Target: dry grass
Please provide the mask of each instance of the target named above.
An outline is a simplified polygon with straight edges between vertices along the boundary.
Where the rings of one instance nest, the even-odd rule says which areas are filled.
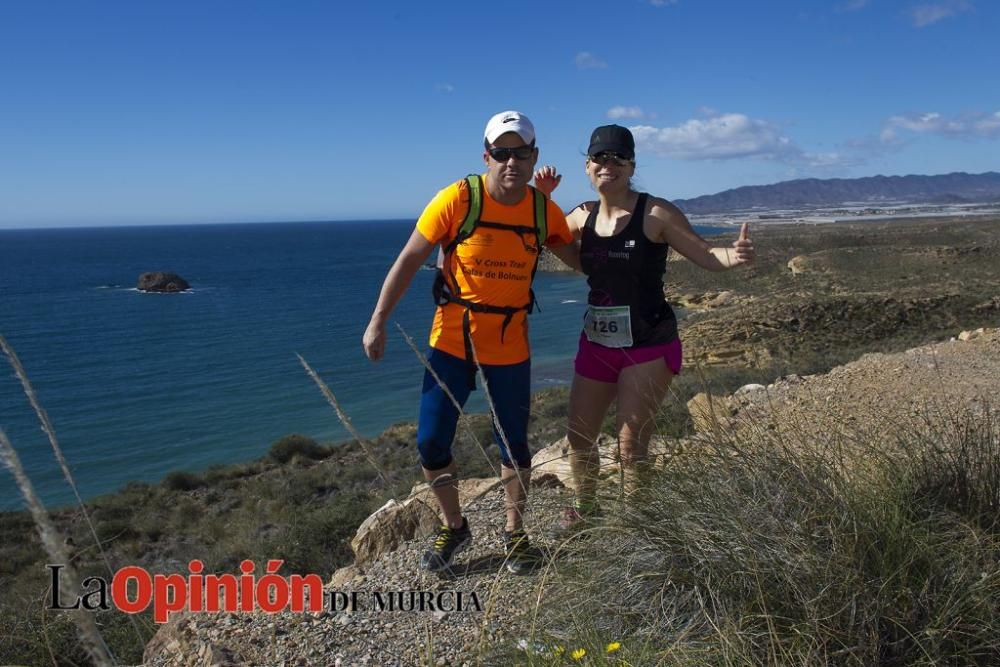
[[[719,428],[700,450],[690,450],[654,473],[643,489],[613,508],[602,525],[566,543],[553,594],[542,611],[545,649],[521,656],[532,664],[554,664],[551,646],[584,647],[596,664],[604,664],[600,647],[610,641],[622,641],[620,656],[635,664],[705,665],[792,664],[874,665],[993,665],[1000,661],[1000,540],[998,513],[1000,474],[1000,423],[990,410],[962,411],[927,405],[923,425],[895,432],[891,448],[869,431],[831,433],[826,441],[800,441],[794,429],[783,433],[765,427]]]

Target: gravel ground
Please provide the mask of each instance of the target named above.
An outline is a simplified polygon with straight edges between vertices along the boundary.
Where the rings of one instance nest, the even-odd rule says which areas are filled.
[[[999,406],[995,397],[1000,396],[1000,328],[975,333],[970,340],[954,340],[914,348],[898,354],[866,354],[856,361],[835,368],[825,374],[805,377],[789,376],[767,387],[746,387],[737,393],[736,400],[744,405],[738,413],[738,422],[757,427],[779,428],[795,437],[837,443],[837,435],[873,436],[888,444],[898,434],[922,432],[944,419],[964,411],[980,414],[989,407],[995,411]]]
[[[336,590],[345,594],[357,591],[360,609],[352,613],[327,611],[320,614],[275,614],[191,615],[171,623],[168,636],[161,639],[164,648],[147,666],[228,664],[239,665],[443,665],[504,664],[496,649],[507,640],[526,638],[544,571],[516,577],[505,569],[500,533],[503,527],[503,493],[498,489],[477,500],[466,512],[474,535],[473,544],[458,556],[451,577],[422,572],[416,565],[430,541],[426,538],[411,541],[372,564],[364,573]],[[534,488],[525,524],[535,543],[545,548],[554,543],[546,538],[569,498],[564,488]],[[373,610],[375,590],[384,595],[393,591],[448,591],[443,598],[452,610],[381,611]],[[465,610],[455,610],[459,591]],[[477,610],[473,592],[481,609]]]

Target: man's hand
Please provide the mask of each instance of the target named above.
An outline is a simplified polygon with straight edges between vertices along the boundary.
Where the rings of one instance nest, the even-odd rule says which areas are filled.
[[[373,318],[370,322],[363,336],[363,345],[366,356],[373,362],[379,361],[384,355],[386,337],[384,325]]]
[[[747,222],[743,222],[738,239],[733,244],[734,251],[736,262],[732,265],[735,266],[750,263],[755,259],[755,251],[753,243],[748,237],[749,226]]]
[[[562,176],[558,174],[556,168],[550,165],[545,165],[536,171],[534,175],[534,187],[547,196],[551,196],[551,194],[558,186],[561,181]]]

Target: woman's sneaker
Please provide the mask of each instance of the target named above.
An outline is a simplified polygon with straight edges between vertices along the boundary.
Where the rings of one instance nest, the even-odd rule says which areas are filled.
[[[440,526],[431,547],[422,555],[419,568],[433,572],[438,572],[450,568],[454,557],[469,545],[472,540],[472,534],[466,518],[463,517],[462,527],[458,529],[452,529],[446,525]]]
[[[544,554],[540,549],[532,545],[523,529],[519,529],[511,532],[503,531],[503,537],[506,559],[506,568],[512,573],[518,575],[527,574],[535,570],[543,562]]]

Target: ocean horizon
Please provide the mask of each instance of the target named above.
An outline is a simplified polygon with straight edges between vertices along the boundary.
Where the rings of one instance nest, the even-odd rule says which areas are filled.
[[[155,482],[173,470],[201,471],[213,465],[243,462],[264,456],[275,439],[297,432],[328,444],[351,438],[295,356],[299,353],[327,383],[358,430],[370,438],[395,423],[416,421],[423,367],[396,327],[400,325],[424,353],[434,306],[430,294],[433,270],[420,270],[391,317],[386,357],[375,365],[365,358],[360,341],[385,275],[412,230],[414,219],[403,220],[62,227],[0,230],[0,333],[17,353],[52,424],[84,499],[113,491],[133,480]],[[586,280],[580,275],[539,272],[535,283],[540,309],[530,316],[533,390],[568,383],[586,297]],[[40,496],[49,506],[70,503],[73,498],[17,377],[5,358],[0,376],[0,422]],[[191,282],[192,290],[179,294],[144,294],[135,287],[140,272],[172,270]],[[0,510],[20,509],[24,504],[7,469],[0,471]],[[475,412],[486,410],[481,392],[475,392],[466,409]]]

